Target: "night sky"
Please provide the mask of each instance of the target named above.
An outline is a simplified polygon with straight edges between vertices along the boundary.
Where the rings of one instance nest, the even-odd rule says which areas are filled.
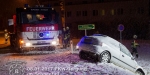
[[[1,9],[0,16],[0,24],[1,22],[0,27],[1,25],[0,30],[1,30],[8,27],[8,19],[11,19],[13,14],[15,14],[15,11],[17,7],[23,7],[25,3],[26,4],[29,4],[30,6],[37,5],[38,4],[37,0],[0,0],[0,11]]]

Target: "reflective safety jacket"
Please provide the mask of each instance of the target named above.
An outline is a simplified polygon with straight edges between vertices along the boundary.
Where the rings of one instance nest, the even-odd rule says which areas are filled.
[[[9,38],[9,34],[7,33],[4,34],[5,39],[8,39]]]
[[[132,49],[133,48],[137,48],[138,45],[139,47],[139,45],[135,39],[131,44]]]

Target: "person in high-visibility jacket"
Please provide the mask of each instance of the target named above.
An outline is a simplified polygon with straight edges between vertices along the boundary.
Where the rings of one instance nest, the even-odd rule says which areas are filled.
[[[4,31],[5,43],[6,45],[7,43],[9,38],[9,34],[6,28]]]
[[[137,35],[134,35],[133,38],[133,42],[132,40],[131,47],[132,51],[131,54],[133,55],[135,53],[137,58],[138,58],[138,54],[137,47],[139,47],[139,43],[138,45],[136,38],[137,40]]]

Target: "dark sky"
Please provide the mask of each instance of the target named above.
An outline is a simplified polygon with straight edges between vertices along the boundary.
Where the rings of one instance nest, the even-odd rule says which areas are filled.
[[[38,4],[37,0],[0,0],[0,12],[1,10],[0,15],[0,27],[1,25],[0,30],[6,28],[8,25],[8,19],[11,19],[13,15],[13,13],[14,15],[17,7],[22,7],[25,5],[23,4],[28,4],[32,6],[34,5],[38,5]]]
[[[0,17],[4,17],[5,14],[9,15],[7,16],[10,17],[10,15],[15,14],[15,8],[19,7],[23,7],[25,3],[26,4],[32,5],[37,4],[37,0],[0,0],[0,10],[1,10],[0,14],[1,12]]]

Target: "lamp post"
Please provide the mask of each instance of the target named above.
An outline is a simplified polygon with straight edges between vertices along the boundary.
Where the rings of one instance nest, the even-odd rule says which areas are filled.
[[[60,0],[60,6],[61,14],[62,26],[65,27],[65,0]]]

